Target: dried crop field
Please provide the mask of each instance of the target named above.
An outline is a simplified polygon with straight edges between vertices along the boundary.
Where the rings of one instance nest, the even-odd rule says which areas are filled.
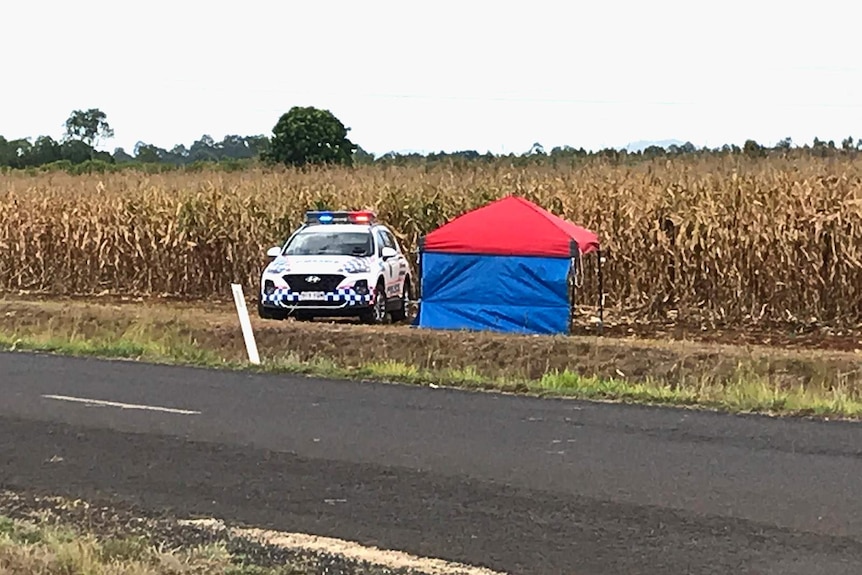
[[[760,319],[797,322],[817,321],[846,326],[862,322],[862,159],[805,157],[756,159],[714,156],[615,165],[599,160],[573,166],[534,165],[514,167],[505,162],[429,167],[374,166],[300,171],[255,169],[246,171],[148,174],[134,171],[76,176],[59,173],[0,175],[0,290],[92,295],[105,292],[144,295],[172,295],[190,298],[229,297],[229,282],[239,281],[254,290],[267,247],[282,241],[301,220],[304,210],[372,208],[398,232],[407,249],[414,250],[418,237],[460,213],[510,193],[520,194],[598,233],[609,256],[604,268],[606,304],[613,311],[641,321],[668,318],[738,324]],[[587,256],[585,284],[578,303],[590,304],[596,300],[595,259]]]

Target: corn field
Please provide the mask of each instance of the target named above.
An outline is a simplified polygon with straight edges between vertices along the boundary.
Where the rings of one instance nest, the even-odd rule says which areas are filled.
[[[645,321],[675,316],[736,323],[753,320],[816,321],[848,326],[862,321],[862,159],[839,158],[754,159],[718,156],[668,161],[659,160],[626,166],[595,160],[576,167],[530,166],[515,168],[503,162],[462,166],[374,166],[303,171],[255,169],[237,172],[164,173],[152,175],[134,171],[75,176],[57,172],[34,175],[11,173],[0,175],[0,290],[74,294],[174,295],[191,298],[230,297],[229,282],[242,282],[250,291],[256,289],[268,246],[282,243],[309,209],[372,209],[395,230],[406,250],[414,251],[418,237],[459,214],[507,194],[519,194],[599,234],[607,260],[603,266],[606,307]],[[589,305],[596,301],[595,257],[586,256],[583,287],[577,303]]]

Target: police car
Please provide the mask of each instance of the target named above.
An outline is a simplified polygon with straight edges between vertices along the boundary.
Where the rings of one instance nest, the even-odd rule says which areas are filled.
[[[406,319],[411,291],[411,270],[407,259],[390,230],[377,222],[375,213],[370,211],[308,211],[303,225],[292,234],[283,246],[270,248],[266,254],[273,259],[262,272],[258,310],[260,318],[281,320],[292,317],[302,320],[324,317],[353,316],[367,323],[383,323],[388,312],[394,321]]]

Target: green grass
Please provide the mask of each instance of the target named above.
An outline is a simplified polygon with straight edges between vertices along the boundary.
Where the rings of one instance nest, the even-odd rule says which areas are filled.
[[[74,333],[58,334],[50,331],[37,335],[30,334],[20,336],[0,333],[0,349],[12,351],[37,351],[79,356],[138,359],[160,362],[180,363],[194,365],[211,366],[222,362],[214,352],[195,345],[188,337],[184,338],[174,333],[166,332],[157,336],[145,331],[128,330],[119,335],[105,334],[94,337],[89,337]]]
[[[671,383],[655,379],[634,381],[623,378],[606,378],[588,377],[569,370],[547,372],[537,379],[513,376],[489,377],[472,368],[429,370],[395,361],[373,362],[355,366],[342,366],[322,356],[306,362],[291,353],[267,359],[259,366],[220,357],[216,352],[199,347],[190,336],[164,329],[156,333],[148,329],[127,330],[112,337],[108,334],[88,338],[78,334],[47,334],[19,336],[0,334],[0,349],[50,352],[69,355],[140,359],[153,362],[249,370],[258,372],[300,374],[309,376],[374,380],[398,383],[508,392],[548,397],[563,397],[660,405],[688,406],[729,411],[853,418],[862,417],[862,399],[857,389],[846,385],[805,385],[789,386],[740,368],[734,379],[720,383],[704,375],[699,379],[695,373],[683,383]]]

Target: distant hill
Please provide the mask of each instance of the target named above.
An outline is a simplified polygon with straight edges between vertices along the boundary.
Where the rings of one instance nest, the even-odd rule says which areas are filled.
[[[669,140],[653,141],[639,141],[628,144],[625,149],[630,152],[635,152],[642,151],[651,146],[658,146],[666,149],[672,145],[682,146],[687,142],[673,139],[667,139]]]

